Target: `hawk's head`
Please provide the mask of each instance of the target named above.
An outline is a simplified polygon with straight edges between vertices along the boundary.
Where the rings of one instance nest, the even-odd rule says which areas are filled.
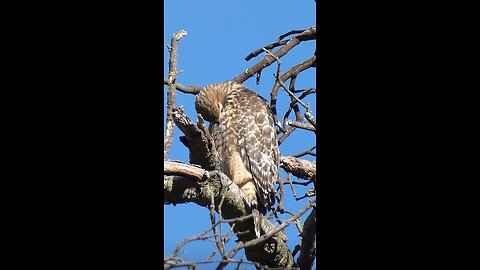
[[[197,113],[201,114],[206,121],[213,122],[218,122],[221,112],[224,107],[227,94],[235,87],[240,86],[237,82],[231,81],[228,81],[209,85],[203,88],[197,95],[195,101],[195,106]]]

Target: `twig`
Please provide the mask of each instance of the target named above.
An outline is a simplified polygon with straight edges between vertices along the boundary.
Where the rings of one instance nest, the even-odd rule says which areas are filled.
[[[170,149],[173,141],[174,125],[172,114],[175,103],[176,95],[175,86],[176,76],[177,74],[178,42],[183,36],[187,34],[184,30],[182,30],[172,36],[171,40],[171,44],[168,48],[170,53],[169,66],[168,86],[167,99],[167,105],[166,128],[166,132],[164,144],[164,160],[166,160],[168,152]]]
[[[301,122],[302,118],[301,113],[296,102],[293,98],[291,98],[291,102],[288,109],[285,114],[284,116],[283,123],[283,129],[285,130],[287,129],[287,125],[289,120],[288,117],[292,109],[295,111],[295,115],[296,119],[297,122]],[[294,90],[294,83],[297,76],[297,75],[290,77],[290,83],[289,88],[292,93],[302,93],[298,98],[301,100],[310,94],[316,93],[316,90],[312,88],[303,90]],[[274,118],[275,120],[275,116],[274,114]]]
[[[292,126],[288,128],[285,132],[278,140],[278,145],[280,146],[283,142],[283,141],[297,128]]]
[[[316,89],[314,88],[307,88],[309,89],[294,90],[291,92],[298,93],[302,93],[299,97],[299,99],[302,99],[310,94],[314,94],[316,93]]]
[[[223,219],[222,214],[222,206],[225,198],[226,192],[227,187],[222,184],[221,191],[220,189],[221,198],[219,203],[217,207],[217,211],[219,215],[219,221],[221,221]],[[224,246],[224,243],[221,237],[222,237],[222,222],[219,222],[219,229],[220,233],[219,240],[220,241],[222,242],[220,246],[223,248],[221,249],[219,248],[220,251],[222,256],[222,259],[226,259],[226,254]]]
[[[224,238],[224,243],[226,243],[231,239],[231,235],[233,231],[235,224],[232,224],[231,228],[230,229],[227,233]],[[218,248],[217,248],[204,260],[207,261],[208,261],[212,259],[214,255],[218,252]],[[219,223],[225,222],[221,220],[220,220],[216,222]]]
[[[272,90],[270,94],[271,98],[271,102],[270,106],[272,110],[272,112],[276,112],[276,102],[279,88],[283,83],[289,79],[295,78],[298,74],[307,69],[314,66],[316,61],[316,55],[307,60],[293,67],[277,79]],[[293,98],[291,106],[294,108],[297,118],[296,120],[298,121],[302,120],[298,116],[298,108],[292,106],[297,103],[293,102],[300,98],[300,100],[305,96],[302,96],[299,98],[291,94],[291,98]],[[278,117],[274,113],[274,121],[278,121]],[[290,90],[294,91],[293,87],[290,88]],[[287,89],[284,84],[283,86],[286,90]],[[292,82],[291,85],[292,86]]]
[[[314,201],[310,201],[306,205],[293,216],[285,222],[279,226],[268,233],[263,235],[259,238],[251,240],[247,242],[241,242],[228,254],[228,258],[232,258],[240,249],[257,245],[265,241],[270,238],[275,234],[294,222],[294,220],[298,219],[304,213],[314,205]],[[218,266],[217,269],[223,269],[228,263],[229,262],[226,262]]]
[[[293,98],[300,104],[305,108],[308,109],[309,107],[309,106],[302,102],[295,94],[290,91],[280,79],[280,77],[275,74],[274,76],[277,80],[277,81],[288,94]]]
[[[286,43],[291,40],[286,40],[282,41],[283,38],[290,35],[304,32],[306,30],[292,30],[280,36],[276,39],[274,43],[267,45],[250,53],[249,55],[245,57],[245,60],[248,61],[254,57],[255,57],[262,53],[264,49],[266,49],[270,50],[276,47],[286,44]]]
[[[278,42],[288,36],[294,34],[301,33],[307,30],[304,29],[302,30],[292,30],[278,37],[276,41],[274,42]]]
[[[189,94],[193,94],[195,95],[199,93],[201,91],[202,87],[194,86],[196,85],[185,86],[177,82],[173,85],[175,85],[175,88],[181,92]],[[164,78],[164,84],[167,85],[168,85],[169,79],[165,77]]]
[[[295,223],[298,233],[299,231],[299,236],[302,231],[302,225],[300,223],[300,219],[296,219],[294,223]],[[285,213],[287,213],[291,215],[292,216],[296,215],[295,214],[288,210],[286,210]],[[293,252],[292,253],[293,255]]]
[[[293,196],[295,197],[297,196],[294,189],[292,181],[290,177],[291,174],[289,172],[287,175],[287,179],[289,182],[292,192]]]
[[[315,127],[306,123],[304,123],[296,121],[291,120],[287,120],[286,123],[288,125],[303,129],[311,131],[316,131]]]
[[[291,98],[291,103],[289,107],[293,109],[295,113],[295,116],[297,121],[301,121],[302,119],[301,113],[298,106],[293,98]],[[297,76],[297,74],[293,75],[290,78],[289,90],[293,92],[295,91],[295,84]],[[299,97],[300,100],[303,98]],[[278,77],[278,74],[277,75]]]
[[[227,176],[220,172],[216,171],[205,172],[206,181],[199,183],[191,181],[187,181],[180,176],[168,176],[169,180],[164,178],[164,204],[174,204],[192,202],[207,208],[211,205],[211,193],[215,194],[215,202],[220,199],[219,197],[221,185],[226,186],[230,185],[227,193],[222,211],[222,215],[227,219],[236,219],[238,216],[244,218],[248,215],[243,192]],[[280,231],[268,240],[279,249],[273,251],[263,250],[263,246],[253,246],[244,248],[248,260],[257,262],[274,267],[280,267],[287,268],[293,264],[293,259],[286,243],[286,238],[283,232]],[[235,222],[234,232],[240,241],[245,242],[255,238],[255,234],[252,229],[252,215],[243,222]],[[273,231],[276,227],[266,219],[262,218],[261,226],[263,231],[267,233]]]
[[[297,185],[308,186],[311,182],[312,184],[312,181],[302,182],[292,181],[292,184]]]
[[[265,53],[273,57],[277,63],[277,68],[276,75],[279,76],[280,72],[280,70],[281,62],[277,56],[273,54],[269,51],[265,49],[264,48]]]
[[[307,112],[305,112],[305,118],[310,122],[316,131],[316,122],[310,109],[310,105],[307,110]]]
[[[305,151],[302,152],[297,154],[293,155],[292,156],[297,158],[308,154],[314,156],[316,156],[316,153],[311,151],[315,149],[316,149],[316,145],[313,146]]]
[[[289,40],[284,40],[286,41],[273,42],[275,43],[270,44],[256,50],[251,52],[250,54],[245,57],[245,60],[248,61],[257,56],[261,54],[264,50],[265,49],[271,50],[272,49],[279,46],[285,45]]]
[[[171,256],[168,257],[177,257],[182,247],[189,242],[191,242],[197,240],[201,240],[215,237],[213,235],[207,236],[204,235],[207,233],[212,229],[210,227],[209,229],[201,233],[191,237],[187,238],[183,240],[179,243]]]
[[[214,210],[215,208],[215,204],[214,195],[212,192],[211,197],[210,216],[211,222],[213,226],[213,231],[215,238],[215,242],[220,253],[222,257],[222,259],[226,259],[226,255],[225,248],[222,241],[221,236],[221,232],[218,234],[216,230],[215,214]]]
[[[302,200],[302,199],[310,197],[314,197],[316,193],[315,188],[310,188],[304,195],[304,196],[297,198],[296,197],[296,201]]]

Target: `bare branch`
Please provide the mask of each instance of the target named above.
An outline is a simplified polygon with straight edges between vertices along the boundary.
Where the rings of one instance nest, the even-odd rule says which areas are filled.
[[[302,118],[298,105],[292,97],[291,99],[291,103],[289,107],[293,109],[295,113],[295,116],[297,121],[301,121],[302,119]],[[296,73],[294,76],[293,74],[290,78],[289,90],[293,92],[295,91],[295,84],[297,76]],[[299,97],[300,100],[303,98]],[[278,73],[277,76],[278,78]]]
[[[316,163],[297,158],[304,155],[316,156],[315,146],[293,156],[280,156],[280,165],[287,173],[287,179],[283,181],[279,180],[276,198],[278,203],[276,209],[269,214],[261,217],[261,229],[264,234],[257,238],[253,228],[253,215],[240,188],[221,172],[213,139],[200,114],[196,124],[185,115],[182,107],[175,108],[175,91],[196,95],[203,88],[191,85],[187,87],[177,82],[177,42],[186,34],[183,30],[172,36],[171,45],[167,45],[170,52],[169,70],[168,77],[164,77],[164,83],[167,87],[167,129],[164,147],[164,204],[194,203],[210,210],[211,227],[199,234],[185,239],[179,244],[172,255],[164,257],[164,269],[183,267],[194,269],[201,264],[218,263],[217,269],[223,269],[230,263],[236,263],[232,266],[240,270],[240,265],[246,263],[253,264],[258,269],[297,269],[297,262],[300,269],[311,269],[315,256],[315,200],[311,201],[296,213],[284,208],[285,191],[284,184],[289,184],[296,200],[315,196],[316,191],[315,187],[309,190],[299,199],[295,193],[294,184],[307,185],[312,183],[316,184]],[[316,67],[316,51],[313,57],[295,66],[282,75],[280,74],[281,58],[299,43],[316,38],[316,25],[306,30],[293,30],[278,37],[276,41],[250,53],[246,58],[247,61],[265,52],[264,58],[233,79],[240,83],[256,75],[258,85],[262,70],[276,61],[277,67],[275,74],[276,81],[271,93],[271,107],[277,131],[279,145],[298,128],[316,132],[316,122],[309,103],[302,99],[317,91],[312,89],[295,90],[297,75],[308,68]],[[185,244],[197,240],[209,241],[216,244],[215,250],[203,261],[188,262],[177,257]],[[179,162],[167,161],[167,155],[173,142],[173,123],[185,134],[179,139],[189,150],[189,158],[192,165]],[[292,255],[286,243],[287,239],[282,230],[291,224],[295,225],[302,239]],[[276,111],[277,94],[280,87],[284,88],[290,98],[290,103],[281,124]],[[227,250],[225,245],[234,233],[238,239],[238,243],[232,250]],[[249,262],[232,258],[243,248]],[[300,217],[313,207],[312,211],[302,226]],[[291,180],[291,175],[307,180],[296,182]],[[286,220],[276,213],[286,213],[291,216]],[[230,227],[223,236],[224,223],[228,223]],[[218,261],[211,260],[217,253],[222,259]],[[295,114],[295,121],[288,118],[293,110]],[[299,250],[300,254],[296,263],[293,258]],[[305,109],[303,120],[302,105]],[[278,222],[277,227],[270,222]],[[285,86],[289,79],[289,87]],[[287,37],[291,39],[282,40]]]
[[[248,61],[254,57],[258,56],[260,54],[266,49],[270,50],[276,47],[286,44],[289,40],[282,41],[282,39],[290,35],[304,32],[306,30],[294,30],[287,32],[287,33],[280,36],[274,43],[267,45],[252,52],[247,56],[245,58],[246,61]]]
[[[292,182],[291,177],[290,178],[291,173],[287,173],[287,179],[291,188],[292,194],[295,198],[297,196]]]
[[[305,117],[312,125],[316,130],[316,122],[310,109],[310,106],[305,114]]]
[[[300,223],[300,219],[296,219],[294,222],[296,226],[297,230],[299,232],[299,236],[303,230],[303,226]],[[285,213],[290,214],[292,216],[296,215],[295,214],[288,210],[285,210]],[[295,254],[296,253],[292,252],[292,256],[295,256]]]
[[[281,46],[286,44],[289,40],[285,40],[285,41],[274,42],[274,43],[267,45],[252,52],[248,55],[245,58],[246,61],[248,61],[264,52],[264,49],[270,50],[276,47]]]
[[[215,207],[214,194],[211,194],[211,198],[210,215],[211,222],[213,226],[213,231],[215,239],[215,242],[220,253],[222,257],[222,259],[226,259],[227,258],[226,255],[225,248],[221,238],[221,232],[219,233],[218,234],[216,230],[215,213],[214,211]]]
[[[277,68],[276,75],[279,76],[280,72],[281,63],[280,59],[269,51],[265,49],[264,48],[265,53],[273,57],[277,63]]]
[[[309,185],[309,184],[313,182],[309,180],[306,182],[304,182],[292,181],[292,184],[300,185],[305,186]]]
[[[285,132],[278,140],[278,145],[280,146],[285,139],[297,128],[292,126],[288,128]]]
[[[263,235],[259,238],[254,239],[247,242],[240,242],[228,255],[229,258],[232,258],[240,249],[249,247],[256,246],[259,244],[264,242],[269,239],[275,234],[282,230],[286,227],[291,224],[302,215],[315,204],[311,201],[306,205],[293,216],[275,229],[264,235]],[[223,269],[221,268],[217,267],[217,269]],[[226,262],[225,265],[227,264]]]
[[[302,200],[302,199],[316,196],[316,189],[314,188],[310,188],[302,197],[296,198],[296,201]]]
[[[197,94],[201,91],[202,87],[194,86],[196,85],[185,86],[177,82],[174,84],[176,89],[184,93],[197,95],[195,94]],[[165,77],[164,78],[164,82],[162,82],[166,85],[168,85],[169,79]]]
[[[306,123],[304,123],[296,121],[291,120],[287,120],[286,123],[288,125],[303,129],[311,131],[316,131],[315,127]]]
[[[286,157],[281,155],[280,160],[280,167],[298,177],[301,178],[313,181],[316,181],[316,163],[309,161],[301,159],[296,158],[291,156]]]
[[[164,161],[164,174],[167,175],[172,175],[183,176],[188,177],[198,182],[205,181],[202,178],[205,172],[203,169],[185,164],[183,163],[172,161]]]
[[[301,270],[311,269],[314,260],[316,255],[315,253],[316,249],[316,210],[314,206],[311,212],[304,223],[303,230],[301,234],[302,239],[301,246],[300,254],[297,260],[297,263]]]
[[[309,155],[316,156],[316,153],[311,151],[315,149],[316,149],[316,145],[314,146],[313,146],[305,151],[302,152],[297,154],[293,155],[292,156],[297,158],[308,154]]]
[[[226,243],[230,240],[232,232],[233,232],[233,227],[234,229],[235,224],[233,224],[230,229],[227,233],[224,238],[224,243]],[[218,248],[217,248],[207,257],[205,261],[208,261],[212,259],[214,255],[218,252]],[[227,222],[225,220],[219,220],[217,223]],[[216,224],[215,225],[216,227]]]
[[[173,109],[173,119],[178,128],[186,135],[179,138],[189,150],[190,163],[199,165],[206,170],[213,170],[218,169],[219,164],[213,140],[206,127],[200,114],[197,125],[185,115],[182,107]]]
[[[281,58],[289,51],[298,44],[303,41],[312,40],[316,38],[316,26],[314,26],[294,37],[290,40],[282,47],[273,54],[278,58]],[[262,69],[272,64],[276,60],[272,56],[266,55],[261,61],[249,68],[244,72],[243,72],[233,79],[234,80],[240,83],[244,82]]]
[[[301,30],[292,30],[282,35],[277,38],[276,42],[281,42],[279,41],[290,35],[295,34],[302,33],[307,30],[305,29]]]
[[[175,84],[177,72],[177,65],[178,51],[177,53],[178,42],[183,36],[187,34],[184,30],[182,30],[172,36],[171,40],[171,44],[168,48],[170,53],[169,66],[168,86],[167,99],[167,105],[166,128],[166,132],[164,144],[164,160],[166,160],[168,152],[172,144],[174,128],[172,113],[175,105],[176,93],[175,88]]]
[[[297,117],[296,120],[299,121],[301,120],[298,116],[299,113],[298,108],[294,107],[294,106],[298,100],[306,109],[308,107],[300,100],[307,95],[302,95],[299,97],[297,97],[291,92],[294,91],[293,87],[289,88],[286,87],[283,82],[287,81],[289,79],[295,79],[298,74],[307,69],[314,66],[316,59],[316,55],[307,60],[293,67],[288,71],[279,77],[274,75],[277,79],[272,90],[270,94],[271,98],[271,102],[270,106],[272,111],[274,115],[274,121],[277,122],[279,121],[276,112],[276,102],[279,88],[281,85],[292,98],[292,102],[291,106],[295,111]],[[293,86],[292,82],[290,86]]]
[[[310,107],[304,103],[293,93],[287,88],[283,82],[282,80],[281,82],[280,76],[279,78],[276,74],[274,75],[277,80],[277,81],[292,98],[297,102],[307,109]]]

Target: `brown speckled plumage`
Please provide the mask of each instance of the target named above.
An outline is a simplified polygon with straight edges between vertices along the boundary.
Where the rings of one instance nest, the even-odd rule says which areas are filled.
[[[273,206],[275,199],[274,183],[278,180],[279,151],[271,112],[265,99],[241,84],[231,81],[206,86],[197,96],[195,102],[195,106],[198,113],[202,114],[203,118],[210,121],[210,131],[214,139],[222,172],[229,176],[242,190],[251,206],[252,210],[257,210],[264,215]],[[254,226],[259,237],[259,218]]]

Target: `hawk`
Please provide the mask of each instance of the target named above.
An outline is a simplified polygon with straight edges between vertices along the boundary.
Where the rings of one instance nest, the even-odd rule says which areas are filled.
[[[220,170],[239,186],[246,198],[254,215],[254,228],[257,239],[260,235],[260,228],[261,217],[258,212],[265,216],[267,210],[271,209],[275,201],[275,193],[274,184],[279,177],[278,169],[279,165],[279,152],[272,114],[266,100],[245,86],[233,81],[227,81],[220,83],[209,85],[203,88],[196,97],[195,104],[196,111],[206,120],[210,122],[209,130],[213,137],[220,163]]]

